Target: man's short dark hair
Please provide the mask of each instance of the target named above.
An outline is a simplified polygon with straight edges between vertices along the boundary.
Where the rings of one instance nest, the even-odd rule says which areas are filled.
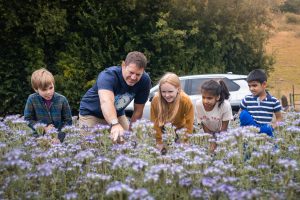
[[[247,78],[247,82],[257,81],[262,84],[262,83],[267,81],[267,77],[265,71],[261,69],[254,69],[256,70],[252,70],[248,75]]]
[[[126,57],[125,62],[126,65],[130,65],[128,64],[133,63],[137,65],[137,67],[141,68],[145,68],[147,64],[147,59],[143,53],[136,51],[132,51],[134,52],[129,52]]]

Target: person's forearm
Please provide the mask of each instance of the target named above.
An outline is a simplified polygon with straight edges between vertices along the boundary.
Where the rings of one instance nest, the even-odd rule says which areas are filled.
[[[114,105],[109,102],[101,102],[101,107],[102,113],[107,123],[110,124],[112,120],[117,118],[117,115]]]
[[[205,133],[211,133],[209,134],[215,133],[210,130],[202,123],[202,126]]]
[[[228,128],[229,121],[222,121],[222,126],[220,132],[226,132]]]
[[[131,117],[130,123],[130,127],[129,127],[131,131],[132,122],[133,123],[142,118],[143,114],[143,112],[144,104],[135,104],[134,107],[134,111],[132,116]]]
[[[112,92],[108,90],[100,90],[98,91],[101,108],[102,113],[107,123],[110,124],[112,120],[117,118],[117,114],[116,109],[114,105],[114,96],[113,92]]]
[[[131,118],[131,123],[132,123],[138,120],[139,119],[141,119],[142,115],[142,113],[134,112]]]

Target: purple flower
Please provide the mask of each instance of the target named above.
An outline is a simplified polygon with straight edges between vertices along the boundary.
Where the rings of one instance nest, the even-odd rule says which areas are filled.
[[[26,125],[30,124],[25,120],[23,119],[25,118],[16,118],[18,119],[13,119],[11,120],[12,124],[18,125],[22,125],[22,124]]]
[[[72,125],[67,125],[69,126],[65,126],[60,130],[65,133],[69,133],[80,132],[80,129]]]
[[[20,117],[20,115],[18,114],[16,115],[9,115],[5,117],[3,121],[4,121],[5,125],[6,124],[15,120],[19,119]]]
[[[155,199],[151,196],[149,194],[147,190],[143,188],[139,188],[141,189],[134,190],[130,195],[128,199],[131,200],[153,200]]]
[[[203,198],[204,200],[205,193],[202,189],[196,188],[192,189],[192,190],[190,194],[191,197],[196,199],[201,198]]]
[[[64,162],[65,160],[58,158],[52,158],[48,160],[48,163],[53,165],[53,166],[59,170],[63,171],[65,167],[65,163]]]
[[[23,170],[30,169],[32,168],[32,164],[28,162],[21,159],[14,159],[12,160],[5,161],[4,160],[3,165],[9,168],[13,168],[16,167]]]
[[[265,170],[269,170],[271,167],[269,165],[265,164],[260,164],[256,167],[259,169]]]
[[[292,122],[292,125],[296,126],[300,126],[300,119],[296,119],[296,120]]]
[[[133,189],[128,186],[129,185],[123,184],[124,183],[117,181],[115,181],[108,185],[108,186],[106,190],[106,193],[104,193],[108,196],[115,194],[124,193],[132,193],[133,191]]]
[[[44,130],[44,127],[48,126],[47,125],[43,123],[37,123],[32,127],[36,130]]]
[[[248,190],[250,191],[245,190],[234,192],[232,192],[229,196],[230,199],[234,200],[247,199],[245,200],[257,199],[261,194],[262,193],[255,189],[251,190]]]
[[[121,155],[117,157],[114,162],[112,168],[113,169],[115,170],[121,168],[121,169],[126,168],[127,168],[131,167],[133,170],[138,172],[138,171],[142,170],[149,165],[148,164],[148,163],[140,159],[135,158],[131,158],[127,156],[123,155]]]
[[[224,183],[233,183],[239,181],[240,179],[236,177],[232,177],[230,176],[228,177],[224,177],[222,178]]]
[[[144,182],[153,181],[155,182],[158,181],[161,173],[166,173],[168,171],[169,165],[167,164],[157,164],[159,165],[155,165],[151,166],[151,167],[146,173],[144,178]]]
[[[133,160],[132,158],[131,165],[132,169],[137,172],[141,170],[144,170],[148,165],[148,163],[140,159],[134,158]]]
[[[26,175],[26,179],[29,180],[35,179],[39,177],[39,176],[38,172],[34,172],[36,173],[27,173]]]
[[[292,153],[297,152],[299,152],[299,147],[294,145],[290,145],[288,148],[288,151]]]
[[[78,194],[75,192],[70,192],[68,193],[64,195],[63,194],[63,198],[67,200],[71,200],[78,199]]]
[[[79,144],[75,144],[69,143],[71,144],[67,144],[66,148],[68,152],[68,153],[73,154],[79,152],[81,150],[81,146]]]
[[[89,160],[95,157],[94,156],[94,155],[92,151],[90,150],[84,150],[86,151],[82,151],[76,154],[74,158],[78,161],[83,162],[87,160]]]
[[[7,125],[0,121],[0,134],[5,133],[3,134],[7,133],[5,134],[10,134],[12,131]]]
[[[215,179],[207,177],[204,177],[201,182],[202,182],[202,185],[206,187],[210,187],[210,188],[216,185],[217,183],[217,181]]]
[[[46,134],[44,135],[48,135],[52,137],[50,138],[55,138],[59,132],[57,128],[53,128],[49,130],[48,130]]]
[[[113,163],[112,168],[114,170],[121,168],[121,169],[124,168],[128,168],[130,166],[131,162],[131,158],[127,156],[123,155],[119,155],[115,160]]]
[[[276,122],[276,125],[279,127],[284,127],[288,124],[286,122],[280,121],[281,122]]]
[[[133,185],[135,181],[135,178],[132,176],[127,176],[125,180],[125,183],[129,185]]]
[[[297,171],[298,171],[298,164],[296,160],[288,159],[278,159],[277,163],[282,166],[286,169],[291,169]]]
[[[294,134],[300,134],[300,127],[296,126],[290,126],[286,128],[286,131],[291,133]]]
[[[213,167],[208,167],[208,168],[204,170],[203,174],[206,175],[213,175],[211,176],[220,175],[224,175],[225,173],[221,170],[219,168]]]
[[[179,180],[179,185],[183,187],[188,187],[192,185],[192,179],[190,177],[186,177]]]
[[[102,165],[106,163],[106,164],[110,164],[111,163],[110,159],[102,156],[97,156],[99,157],[94,158],[91,164],[94,166],[97,166]]]
[[[56,167],[52,165],[54,164],[49,163],[45,163],[37,166],[37,170],[39,174],[39,176],[43,176],[42,177],[44,176],[47,177],[52,175],[55,168]]]
[[[24,142],[24,146],[27,147],[31,147],[32,148],[37,147],[38,144],[37,143],[36,138],[32,137],[27,138],[27,141]]]
[[[235,158],[233,157],[240,158],[241,157],[240,153],[236,150],[231,150],[233,151],[228,151],[226,156],[229,160],[229,158]]]
[[[104,132],[109,130],[110,128],[110,126],[101,124],[96,124],[91,130],[92,133],[99,134],[103,134]]]
[[[20,157],[25,155],[25,151],[24,153],[21,149],[12,149],[12,150],[5,154],[4,157],[5,159],[9,161],[10,160],[16,160],[20,158]]]
[[[225,193],[229,195],[233,192],[236,192],[236,188],[230,185],[226,184],[222,184],[218,185],[212,188],[212,192],[215,192],[213,193],[218,192]]]
[[[97,138],[93,135],[88,135],[84,137],[85,142],[92,144],[96,144],[99,142],[95,139]]]
[[[7,145],[5,143],[1,142],[0,143],[0,149],[4,149]]]
[[[87,173],[86,178],[90,180],[97,181],[109,181],[112,177],[111,175],[107,175],[95,173]]]
[[[36,192],[30,191],[26,192],[25,195],[26,199],[38,199],[38,198],[40,195],[39,191],[34,191]]]

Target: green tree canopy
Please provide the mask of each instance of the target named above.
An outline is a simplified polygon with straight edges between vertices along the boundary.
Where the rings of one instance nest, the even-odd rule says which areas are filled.
[[[1,79],[0,94],[2,105],[0,115],[11,113],[22,113],[28,95],[33,92],[30,85],[30,76],[33,71],[42,67],[47,67],[56,77],[56,90],[67,97],[73,110],[73,114],[77,114],[80,100],[84,93],[94,82],[99,72],[107,67],[114,65],[119,65],[129,51],[137,50],[145,53],[149,61],[148,66],[146,70],[154,81],[158,80],[163,73],[171,71],[181,75],[186,74],[231,72],[246,74],[251,70],[255,68],[271,69],[274,59],[266,54],[264,47],[269,35],[270,25],[270,7],[265,0],[168,0],[164,1],[154,0],[105,0],[101,1],[93,0],[73,0],[61,1],[57,0],[49,1],[44,0],[34,1],[8,1],[0,0],[0,73]]]

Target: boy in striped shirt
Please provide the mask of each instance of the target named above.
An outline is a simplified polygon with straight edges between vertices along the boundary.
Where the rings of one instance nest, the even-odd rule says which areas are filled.
[[[281,106],[280,102],[276,98],[272,96],[266,91],[267,81],[267,77],[264,71],[260,69],[255,69],[248,74],[247,80],[249,88],[252,94],[245,97],[242,101],[240,105],[241,110],[240,117],[240,126],[255,126],[260,128],[260,133],[265,133],[273,138],[273,128],[277,125],[272,123],[273,113],[276,117],[276,123],[282,120],[281,111]]]

